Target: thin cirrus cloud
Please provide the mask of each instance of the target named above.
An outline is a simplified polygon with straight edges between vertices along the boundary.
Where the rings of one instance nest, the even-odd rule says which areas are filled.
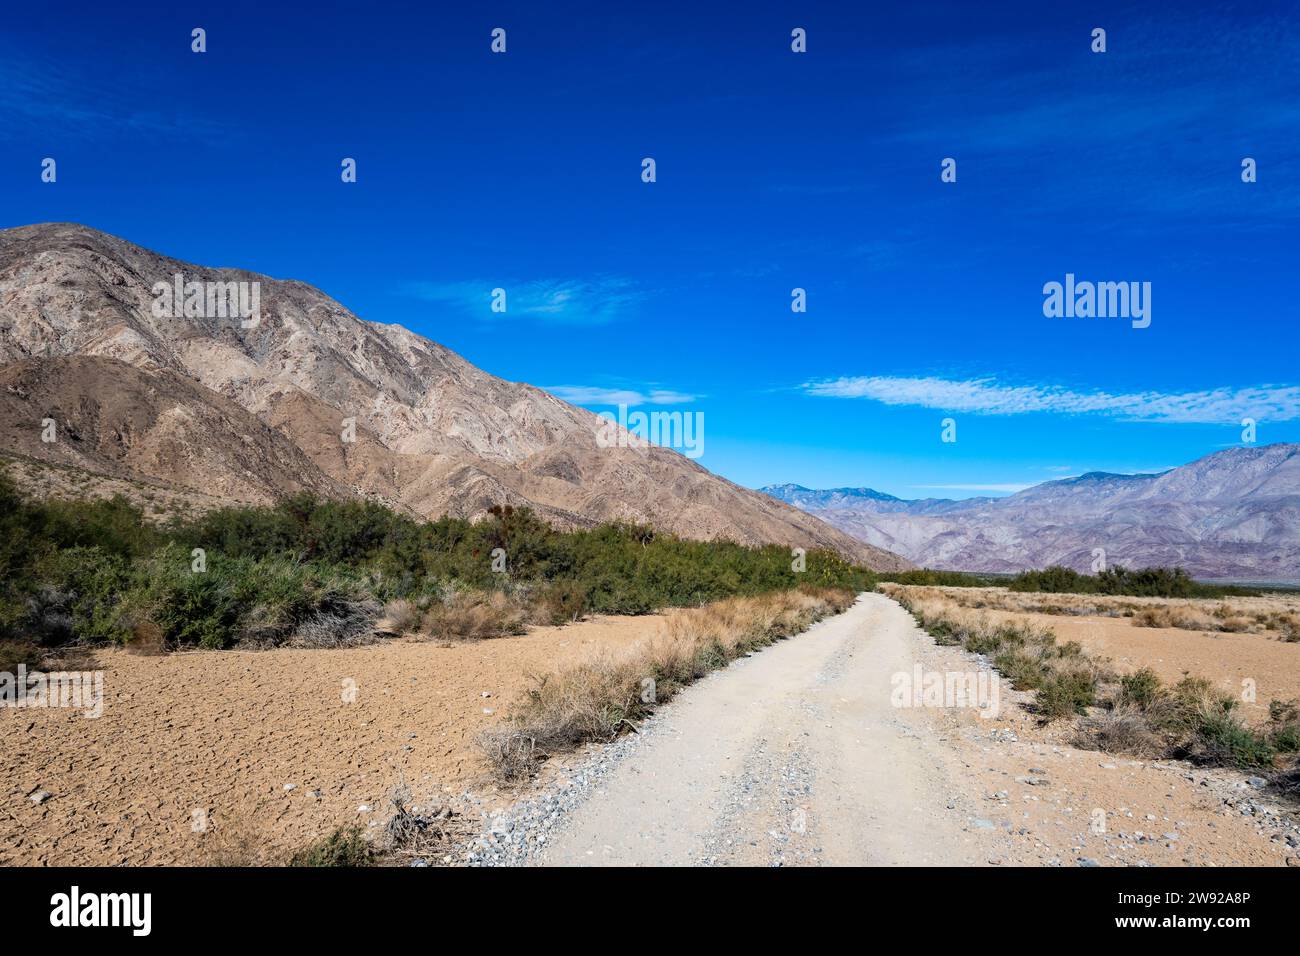
[[[113,71],[109,82],[49,57],[31,56],[15,41],[0,38],[0,111],[6,118],[6,130],[31,129],[47,134],[51,129],[72,131],[97,138],[148,135],[186,136],[206,141],[226,141],[239,134],[239,128],[209,115],[199,115],[190,101],[166,103],[157,92],[167,88],[168,79],[151,64],[133,62],[131,72]]]
[[[1016,415],[1034,413],[1111,416],[1122,420],[1163,423],[1218,424],[1238,422],[1244,417],[1273,421],[1300,420],[1300,386],[1265,385],[1180,392],[1151,391],[1112,394],[1102,390],[1080,391],[1053,385],[1006,385],[993,378],[953,380],[936,377],[871,376],[842,378],[804,383],[800,388],[810,396],[873,400],[890,406],[911,406],[984,415]]]
[[[610,406],[624,405],[629,406],[682,404],[695,401],[699,396],[665,389],[653,388],[644,391],[627,388],[608,388],[596,386],[557,385],[547,386],[546,390],[564,400],[577,405]]]
[[[631,279],[613,276],[602,276],[592,279],[547,279],[518,282],[480,280],[445,283],[418,281],[404,283],[399,290],[402,294],[429,302],[452,306],[489,321],[521,316],[545,323],[579,325],[603,325],[620,320],[633,313],[644,295]],[[505,312],[492,312],[493,290],[499,288],[505,291]]]

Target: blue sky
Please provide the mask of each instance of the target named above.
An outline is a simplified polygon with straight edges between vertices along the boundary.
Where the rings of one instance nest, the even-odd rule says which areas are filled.
[[[1156,470],[1240,443],[1242,415],[1257,416],[1259,442],[1300,440],[1296,278],[1300,275],[1300,11],[1295,4],[999,4],[750,4],[742,15],[733,5],[483,4],[464,14],[420,4],[219,4],[111,6],[50,3],[10,9],[0,41],[0,225],[75,220],[184,259],[312,282],[364,318],[402,324],[448,346],[491,373],[551,388],[598,411],[612,402],[705,413],[705,466],[746,486],[792,481],[811,486],[867,485],[905,497],[994,493],[1086,470]],[[1124,319],[1044,318],[1042,286],[1069,273],[1082,280],[1151,282],[1151,327],[1136,330]],[[58,183],[40,183],[40,161],[57,158]],[[507,314],[489,311],[491,288],[507,289]],[[358,182],[340,182],[341,158],[357,159]],[[489,52],[492,28],[507,29],[507,53]],[[206,28],[208,52],[191,53],[190,30]],[[792,28],[807,29],[808,53],[790,51]],[[1107,29],[1107,53],[1090,52],[1092,28]],[[792,288],[807,289],[808,312],[791,313]],[[944,157],[957,159],[957,183],[939,181]],[[1258,161],[1258,182],[1241,182],[1242,158]],[[657,183],[641,182],[642,158],[657,160]],[[943,418],[957,420],[957,442],[940,441]]]

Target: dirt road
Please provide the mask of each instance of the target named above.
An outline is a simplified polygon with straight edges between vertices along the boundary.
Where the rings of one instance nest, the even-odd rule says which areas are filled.
[[[917,658],[919,634],[904,610],[880,594],[866,594],[846,613],[821,623],[803,635],[741,661],[684,691],[664,713],[645,742],[575,814],[540,859],[547,865],[769,865],[972,865],[986,862],[982,835],[969,831],[952,803],[961,771],[942,739],[924,731],[921,711],[891,706],[891,675],[910,671]]]

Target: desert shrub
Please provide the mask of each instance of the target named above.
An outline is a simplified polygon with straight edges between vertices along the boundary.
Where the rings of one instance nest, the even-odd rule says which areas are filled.
[[[994,665],[1011,683],[1015,690],[1035,690],[1041,687],[1049,671],[1043,655],[1036,651],[1028,651],[1021,649],[1014,649],[1001,652],[994,659]]]
[[[1219,690],[1206,678],[1188,676],[1179,681],[1171,690],[1171,705],[1164,720],[1172,729],[1192,729],[1203,716],[1231,713],[1237,707],[1237,699]]]
[[[573,622],[581,618],[588,606],[586,592],[582,585],[575,581],[558,580],[550,583],[537,590],[532,598],[533,622],[540,624],[559,625]]]
[[[381,609],[359,583],[325,566],[299,563],[281,557],[260,560],[237,559],[228,561],[221,558],[209,565],[209,572],[228,579],[239,614],[233,637],[238,642],[262,645],[339,646],[350,644],[373,633],[373,624]]]
[[[972,653],[985,655],[994,653],[1001,649],[1005,643],[1016,643],[1008,640],[1008,633],[1001,628],[984,628],[972,629],[967,632],[963,642],[965,648]]]
[[[126,558],[147,554],[165,539],[152,525],[145,522],[142,511],[118,495],[114,498],[75,502],[52,499],[28,509],[31,530],[43,542],[55,548],[96,548],[104,552]]]
[[[919,597],[905,589],[886,584],[883,589],[902,604],[929,634],[942,633],[939,643],[958,643],[968,651],[993,655],[993,664],[1018,690],[1036,690],[1035,706],[1040,715],[1048,721],[1083,712],[1096,701],[1098,683],[1103,674],[1098,665],[1086,658],[1078,644],[1057,645],[1053,632],[1029,622],[998,622],[984,615],[964,613],[956,603],[947,599]]]
[[[132,587],[132,563],[118,554],[95,547],[78,547],[48,552],[37,561],[35,572],[40,583],[34,588],[30,600],[27,627],[34,638],[48,644],[62,643],[74,639],[91,642],[124,642],[129,635],[129,622],[123,614],[122,595]]]
[[[237,643],[268,647],[291,643],[301,646],[342,646],[370,639],[380,607],[359,582],[326,566],[305,564],[281,557],[263,559],[229,558],[220,554],[208,554],[204,571],[194,571],[189,553],[172,543],[158,550],[144,565],[124,604],[133,620],[146,619],[159,629],[163,643],[171,647],[225,648]]]
[[[916,569],[907,571],[881,574],[877,576],[879,581],[903,585],[922,586],[940,586],[981,588],[995,586],[1000,582],[996,578],[963,572],[943,571],[928,569]]]
[[[1300,752],[1300,703],[1293,701],[1287,702],[1272,700],[1269,706],[1269,723],[1268,734],[1270,743],[1280,753],[1293,753]]]
[[[231,573],[223,573],[223,562],[214,559],[207,572],[197,573],[192,570],[190,555],[173,545],[160,549],[145,563],[143,584],[130,595],[130,604],[159,627],[163,641],[169,646],[197,646],[214,649],[229,646],[234,641],[234,628],[239,618],[239,610],[232,586]]]
[[[173,646],[197,645],[204,648],[217,649],[229,646],[233,641],[233,629],[237,619],[237,612],[233,601],[222,581],[215,577],[194,575],[189,577],[179,577],[156,588],[151,609],[151,618],[160,628],[164,642]]]
[[[1272,723],[1288,723],[1300,720],[1300,702],[1294,701],[1281,701],[1273,698],[1269,705],[1269,718]]]
[[[1278,753],[1291,754],[1300,752],[1300,724],[1290,723],[1278,727],[1270,728],[1268,739],[1270,744]]]
[[[1135,672],[1120,677],[1120,685],[1116,700],[1118,706],[1129,705],[1143,711],[1151,708],[1164,694],[1160,678],[1150,668],[1143,668]]]
[[[1086,713],[1086,709],[1096,703],[1097,678],[1095,672],[1085,668],[1054,670],[1045,677],[1038,688],[1035,699],[1035,707],[1042,717],[1049,721],[1068,716]]]
[[[1204,715],[1196,724],[1191,756],[1198,761],[1215,765],[1235,766],[1242,769],[1268,768],[1272,766],[1277,751],[1267,737],[1257,733],[1242,723],[1233,713],[1213,712]]]
[[[326,837],[301,849],[291,857],[289,865],[296,867],[358,867],[370,865],[373,861],[373,854],[360,826],[352,825],[339,827]]]
[[[1096,585],[1084,575],[1064,566],[1054,565],[1041,570],[1025,571],[1015,576],[1006,586],[1013,591],[1027,591],[1057,593],[1096,593]]]
[[[992,664],[1019,690],[1035,690],[1035,708],[1045,721],[1078,716],[1077,743],[1109,752],[1184,757],[1204,764],[1258,771],[1275,765],[1279,755],[1300,752],[1300,703],[1272,701],[1269,726],[1258,731],[1248,726],[1236,715],[1237,700],[1203,678],[1186,677],[1168,690],[1148,667],[1117,678],[1103,663],[1088,657],[1077,643],[1057,644],[1051,631],[1022,624],[997,624],[986,617],[974,615],[940,593],[882,585],[881,589],[900,602],[939,643],[959,643],[968,650],[996,648]],[[1095,710],[1101,687],[1115,687],[1103,710]],[[1215,628],[1233,619],[1230,608],[1208,625]],[[1165,624],[1170,609],[1155,607],[1153,620]]]
[[[306,492],[287,498],[273,507],[238,507],[215,510],[190,523],[176,524],[171,530],[172,537],[232,557],[259,558],[281,556],[336,564],[359,563],[372,559],[391,542],[415,529],[416,522],[377,503],[369,501],[322,501]]]
[[[704,643],[695,649],[692,672],[691,676],[696,679],[724,666],[728,661],[726,650],[717,640]]]
[[[1271,766],[1277,751],[1266,734],[1261,734],[1246,726],[1236,714],[1237,699],[1217,689],[1206,678],[1183,678],[1173,689],[1170,706],[1160,721],[1179,741],[1177,750],[1195,762],[1219,766],[1233,766],[1243,769],[1253,769]]]

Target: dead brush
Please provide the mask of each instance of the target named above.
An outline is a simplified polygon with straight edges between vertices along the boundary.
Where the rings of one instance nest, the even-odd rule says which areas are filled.
[[[1292,614],[1278,615],[1276,627],[1280,634],[1280,640],[1290,643],[1300,642],[1300,615]]]
[[[427,858],[442,858],[471,835],[473,828],[449,806],[432,807],[418,813],[411,805],[412,795],[405,782],[401,781],[391,790],[388,798],[391,812],[377,843],[382,857]]]
[[[1135,627],[1170,628],[1211,632],[1229,632],[1236,633],[1252,631],[1254,627],[1250,619],[1237,613],[1234,609],[1225,604],[1205,613],[1194,607],[1175,605],[1148,605],[1136,611],[1131,619]]]
[[[486,732],[481,736],[479,743],[494,773],[501,781],[509,783],[525,780],[533,774],[549,754],[538,746],[536,738],[523,731],[507,729]]]
[[[153,621],[143,616],[130,620],[130,628],[131,636],[126,645],[127,653],[143,656],[160,656],[168,652],[167,644],[161,628]]]
[[[335,648],[355,647],[373,643],[375,638],[374,621],[381,611],[378,602],[368,598],[338,596],[321,605],[297,624],[285,645],[290,647]]]
[[[403,599],[389,600],[384,606],[383,614],[373,627],[377,634],[393,637],[400,637],[411,631],[419,621],[420,613],[418,608],[413,602]]]
[[[455,641],[474,641],[526,633],[526,610],[513,602],[503,592],[457,592],[428,611],[421,622],[420,632],[432,639]]]
[[[1178,626],[1169,608],[1161,606],[1143,608],[1136,612],[1132,619],[1133,626],[1151,628],[1170,628]]]
[[[1167,746],[1144,711],[1133,704],[1119,704],[1111,708],[1082,718],[1079,722],[1075,745],[1082,748],[1116,754],[1126,754],[1142,757],[1162,756]]]

